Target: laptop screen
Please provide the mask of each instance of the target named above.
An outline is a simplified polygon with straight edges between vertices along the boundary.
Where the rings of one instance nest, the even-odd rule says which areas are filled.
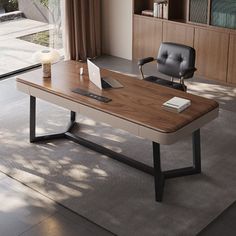
[[[102,85],[100,72],[100,68],[93,63],[88,59],[87,58],[88,72],[89,76],[89,80],[99,88],[102,89]]]

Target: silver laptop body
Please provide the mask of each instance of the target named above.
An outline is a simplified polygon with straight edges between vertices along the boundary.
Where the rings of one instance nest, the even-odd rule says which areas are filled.
[[[115,79],[110,77],[106,77],[102,78],[100,72],[100,68],[93,63],[88,59],[87,60],[88,70],[89,76],[89,80],[97,86],[97,87],[101,89],[108,88],[122,88],[123,86],[120,82]]]

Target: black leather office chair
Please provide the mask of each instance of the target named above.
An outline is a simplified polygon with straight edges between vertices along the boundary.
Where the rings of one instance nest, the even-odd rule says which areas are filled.
[[[184,82],[185,79],[192,78],[196,70],[195,65],[195,50],[191,47],[184,45],[173,43],[163,42],[159,49],[158,55],[156,60],[158,65],[158,71],[162,73],[171,77],[171,79],[169,80],[152,76],[144,77],[143,70],[143,65],[144,65],[155,60],[153,57],[149,57],[141,59],[137,62],[143,79],[152,82],[184,91],[188,90]]]

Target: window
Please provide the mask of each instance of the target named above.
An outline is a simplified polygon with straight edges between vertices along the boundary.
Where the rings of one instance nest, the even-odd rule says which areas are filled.
[[[62,19],[61,15],[62,9],[62,0],[2,0],[0,4],[0,75],[1,77],[32,66],[38,63],[33,58],[34,52],[45,49],[49,47],[57,49],[63,56],[62,29],[62,25],[61,23]]]

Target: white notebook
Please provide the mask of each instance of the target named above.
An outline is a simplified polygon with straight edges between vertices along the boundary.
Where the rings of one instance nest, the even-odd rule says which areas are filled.
[[[191,105],[191,101],[190,100],[178,97],[173,97],[173,98],[167,101],[163,104],[163,108],[174,112],[178,112],[178,113],[184,110]]]

